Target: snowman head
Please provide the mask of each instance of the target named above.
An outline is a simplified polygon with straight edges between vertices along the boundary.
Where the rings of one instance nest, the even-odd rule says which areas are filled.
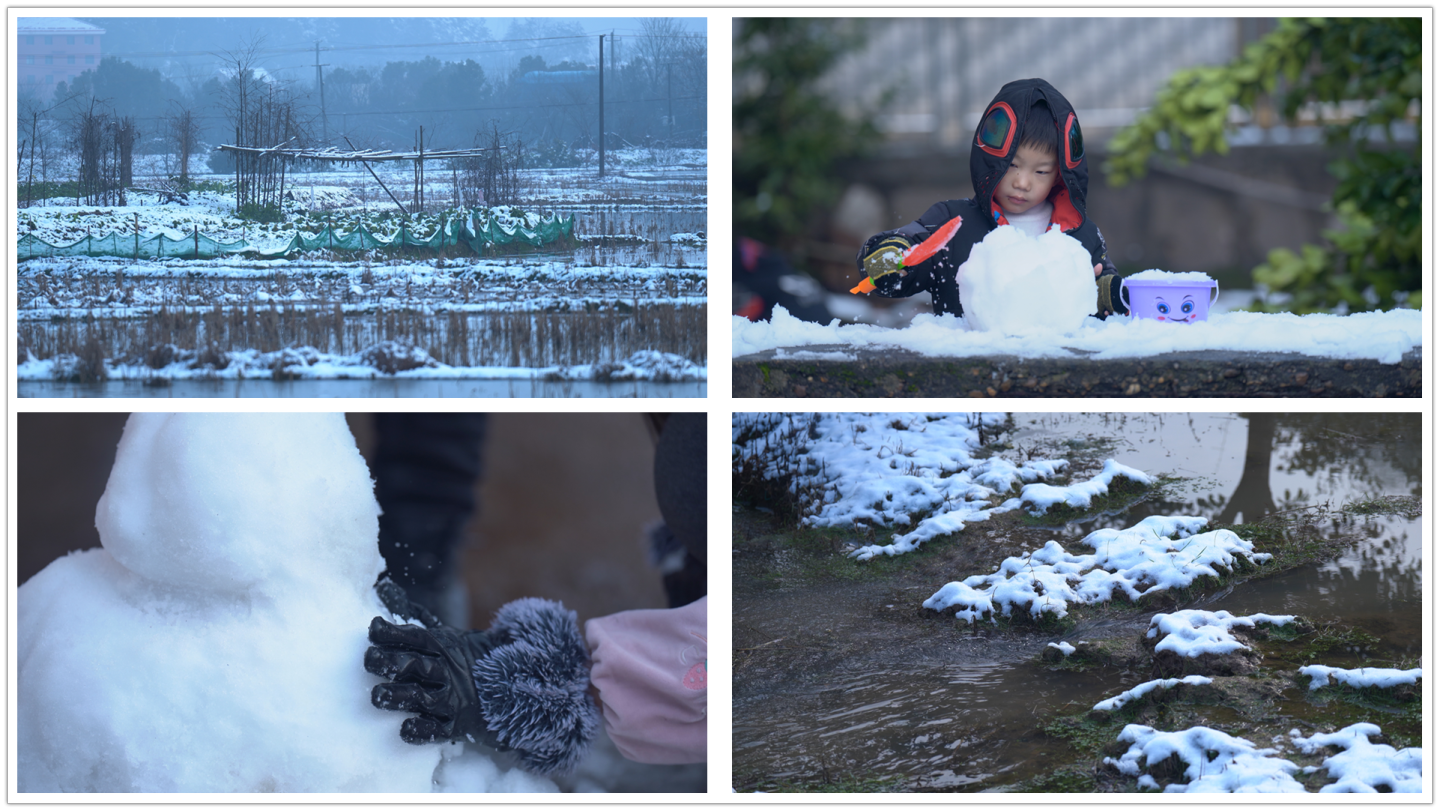
[[[105,492],[97,506],[96,523],[104,548],[127,569],[158,583],[231,593],[257,589],[272,593],[339,578],[367,590],[383,566],[377,549],[378,509],[368,471],[341,414],[219,413],[158,414],[137,412],[127,422]]]

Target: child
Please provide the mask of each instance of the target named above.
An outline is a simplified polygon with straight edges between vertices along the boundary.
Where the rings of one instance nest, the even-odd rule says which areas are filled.
[[[1104,237],[1085,213],[1088,173],[1080,126],[1069,101],[1042,78],[1013,81],[1003,86],[982,117],[971,145],[970,169],[976,197],[936,203],[916,221],[869,238],[857,256],[857,265],[884,297],[906,297],[928,290],[935,314],[962,314],[956,275],[973,247],[998,225],[1013,225],[1037,237],[1055,223],[1089,250],[1097,280],[1097,317],[1103,318],[1112,313],[1129,313],[1120,298],[1119,274],[1107,257]],[[900,268],[900,256],[907,248],[920,243],[956,216],[962,217],[961,227],[944,250],[913,267]]]

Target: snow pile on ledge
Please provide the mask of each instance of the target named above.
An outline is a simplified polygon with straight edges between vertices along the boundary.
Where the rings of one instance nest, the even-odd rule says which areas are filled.
[[[1374,360],[1386,364],[1398,363],[1407,351],[1421,349],[1423,319],[1420,310],[1397,310],[1346,315],[1318,314],[1305,315],[1234,312],[1212,314],[1207,321],[1191,324],[1176,324],[1119,317],[1102,321],[1089,317],[1081,328],[1067,335],[1010,337],[998,332],[973,332],[961,316],[918,315],[907,328],[897,329],[866,325],[816,324],[795,319],[782,307],[776,306],[770,322],[754,322],[732,315],[732,347],[735,358],[769,350],[823,345],[830,354],[855,359],[857,350],[905,349],[928,357],[993,357],[1102,359],[1157,356],[1169,353],[1202,351],[1291,353],[1318,358]]]
[[[955,617],[972,622],[997,612],[1008,617],[1015,607],[1026,609],[1035,618],[1048,611],[1058,618],[1067,616],[1069,603],[1092,604],[1111,600],[1117,590],[1132,602],[1157,591],[1188,586],[1201,576],[1221,577],[1222,572],[1232,572],[1242,557],[1253,563],[1265,562],[1271,556],[1255,552],[1253,544],[1224,529],[1195,535],[1208,521],[1202,517],[1150,516],[1129,529],[1098,529],[1081,541],[1096,550],[1095,554],[1072,555],[1054,540],[1038,550],[1004,560],[997,572],[947,584],[923,603],[924,607],[939,611],[959,607]]]
[[[1188,782],[1168,785],[1164,790],[1168,793],[1222,792],[1227,793],[1305,793],[1304,787],[1292,777],[1301,767],[1282,758],[1272,757],[1278,750],[1257,748],[1253,742],[1202,726],[1176,732],[1161,732],[1147,726],[1131,724],[1126,726],[1116,740],[1132,744],[1129,750],[1118,759],[1107,757],[1102,761],[1125,774],[1138,777],[1141,789],[1159,789],[1159,783],[1144,771],[1142,764],[1156,765],[1175,755],[1185,764],[1184,776]]]
[[[1310,665],[1299,668],[1300,675],[1311,678],[1309,690],[1315,690],[1330,685],[1332,677],[1336,683],[1356,688],[1369,687],[1387,688],[1402,685],[1415,684],[1422,676],[1422,667],[1405,670],[1386,668],[1364,667],[1356,669],[1348,669],[1319,665]]]
[[[1423,750],[1416,746],[1397,751],[1389,745],[1370,743],[1369,737],[1381,734],[1380,727],[1369,723],[1357,723],[1332,733],[1321,733],[1301,738],[1298,730],[1291,730],[1291,743],[1307,754],[1313,754],[1328,746],[1340,747],[1343,751],[1324,760],[1323,767],[1337,782],[1322,787],[1319,793],[1377,793],[1382,786],[1394,793],[1422,793]],[[1318,772],[1320,767],[1308,767],[1306,773]]]
[[[1152,619],[1146,638],[1162,637],[1155,647],[1155,652],[1172,651],[1189,659],[1205,654],[1225,654],[1240,650],[1249,650],[1249,647],[1231,635],[1230,630],[1237,627],[1253,628],[1259,621],[1278,626],[1294,623],[1294,615],[1274,615],[1259,613],[1239,618],[1227,611],[1212,612],[1196,609],[1187,609],[1176,612],[1156,614]]]
[[[1099,711],[1114,711],[1156,689],[1170,689],[1180,684],[1199,685],[1212,684],[1212,678],[1196,675],[1192,675],[1181,678],[1157,679],[1145,682],[1118,695],[1095,704],[1093,709]]]

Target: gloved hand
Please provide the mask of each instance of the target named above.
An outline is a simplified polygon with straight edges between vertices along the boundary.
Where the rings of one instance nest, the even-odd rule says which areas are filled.
[[[1109,272],[1097,273],[1097,316],[1103,318],[1109,315],[1117,313],[1124,315],[1130,314],[1120,295],[1121,286],[1120,282],[1121,278],[1117,273]]]
[[[469,740],[495,746],[499,742],[487,727],[471,672],[475,665],[493,646],[487,632],[463,632],[444,626],[429,628],[412,625],[397,625],[375,616],[369,627],[370,648],[366,651],[364,663],[366,671],[390,680],[372,687],[372,704],[378,708],[420,714],[402,721],[400,732],[402,739],[413,744],[458,740]]]
[[[911,247],[911,243],[903,236],[893,235],[883,239],[866,254],[861,261],[861,267],[873,283],[877,282],[883,277],[900,271],[904,252]]]
[[[557,602],[526,598],[503,605],[489,631],[459,631],[436,622],[428,627],[393,624],[379,617],[372,620],[364,663],[366,670],[389,680],[372,688],[372,704],[379,708],[419,714],[401,723],[401,738],[412,744],[467,740],[516,752],[526,769],[547,775],[567,771],[581,759],[600,724],[598,709],[587,693],[589,682],[588,654],[574,615]],[[389,604],[398,601],[394,594],[386,595],[382,586],[377,587]]]

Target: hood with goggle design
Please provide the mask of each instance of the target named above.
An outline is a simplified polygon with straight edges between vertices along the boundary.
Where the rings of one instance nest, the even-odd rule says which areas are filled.
[[[1047,115],[1045,108],[1033,109],[1036,101],[1044,100],[1048,107],[1048,114],[1057,130],[1058,166],[1064,188],[1052,191],[1051,200],[1057,208],[1053,217],[1066,231],[1078,227],[1085,217],[1085,201],[1088,184],[1088,171],[1080,125],[1071,105],[1061,93],[1042,78],[1012,81],[1003,86],[982,115],[971,144],[970,171],[976,194],[975,201],[984,208],[993,209],[993,194],[1004,176],[1017,149],[1028,116],[1032,114]]]

